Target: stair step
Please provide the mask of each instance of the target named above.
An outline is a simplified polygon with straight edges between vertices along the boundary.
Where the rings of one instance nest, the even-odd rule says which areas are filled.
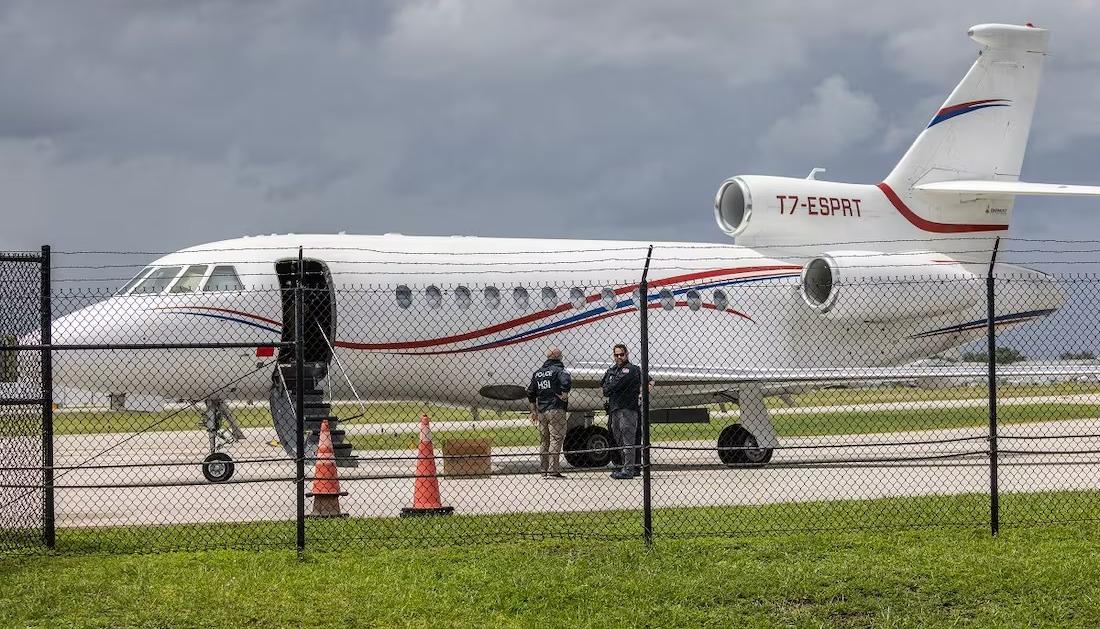
[[[335,448],[335,446],[346,443],[346,432],[343,430],[330,430],[330,435]],[[309,432],[311,438],[315,441],[319,441],[320,437],[320,430],[316,429]]]
[[[304,423],[306,430],[319,432],[322,422],[327,419],[330,430],[337,430],[340,421],[337,417],[330,415],[311,416],[307,413],[304,419]]]

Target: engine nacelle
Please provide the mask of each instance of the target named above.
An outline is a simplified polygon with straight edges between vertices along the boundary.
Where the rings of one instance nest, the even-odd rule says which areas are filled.
[[[780,246],[790,254],[804,252],[807,256],[821,250],[822,243],[850,241],[863,227],[874,223],[878,209],[875,204],[881,205],[882,193],[874,186],[792,178],[760,176],[736,176],[723,182],[715,197],[715,218],[721,230],[742,245],[759,248]]]
[[[884,253],[869,251],[836,251],[822,254],[812,259],[804,267],[801,276],[800,293],[805,304],[825,318],[882,322],[934,316],[963,310],[977,304],[985,294],[979,277],[945,255],[924,252],[912,253]]]

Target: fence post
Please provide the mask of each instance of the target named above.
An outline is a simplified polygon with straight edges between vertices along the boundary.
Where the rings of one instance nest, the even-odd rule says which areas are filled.
[[[647,278],[653,246],[650,244],[641,280],[639,284],[640,306],[640,350],[641,396],[642,446],[641,452],[643,497],[643,536],[646,544],[651,546],[653,534],[652,523],[650,433],[649,356],[648,331],[648,287]]]
[[[995,290],[994,269],[999,243],[999,236],[994,243],[986,280],[987,322],[987,346],[989,429],[990,485],[990,517],[991,535],[996,536],[999,531],[999,492],[998,469],[998,439],[996,357],[995,306]]]
[[[40,341],[43,348],[41,352],[42,420],[42,442],[43,464],[42,476],[43,490],[43,544],[50,549],[54,549],[56,540],[55,519],[53,430],[53,385],[52,362],[52,320],[51,269],[50,245],[43,245],[41,249],[40,270],[41,275],[40,284]]]
[[[304,382],[305,378],[304,355],[304,300],[303,296],[304,276],[303,254],[300,246],[298,260],[298,274],[295,284],[294,302],[295,348],[295,405],[296,427],[296,547],[299,554],[304,551],[306,542],[305,531],[305,478],[304,455],[305,446],[304,425]]]

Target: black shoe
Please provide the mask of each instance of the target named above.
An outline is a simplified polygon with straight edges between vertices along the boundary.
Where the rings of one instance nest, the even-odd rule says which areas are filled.
[[[556,479],[564,479],[565,477],[563,474],[559,473],[549,473],[544,475],[545,478]]]
[[[628,480],[633,479],[634,475],[628,471],[616,471],[611,474],[611,478],[618,480]]]

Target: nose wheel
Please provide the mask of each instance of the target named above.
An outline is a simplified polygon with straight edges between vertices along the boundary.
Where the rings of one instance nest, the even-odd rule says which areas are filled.
[[[204,477],[211,483],[219,483],[227,481],[234,475],[235,467],[232,457],[225,453],[221,452],[216,452],[207,456],[204,460],[202,466],[202,472]]]

